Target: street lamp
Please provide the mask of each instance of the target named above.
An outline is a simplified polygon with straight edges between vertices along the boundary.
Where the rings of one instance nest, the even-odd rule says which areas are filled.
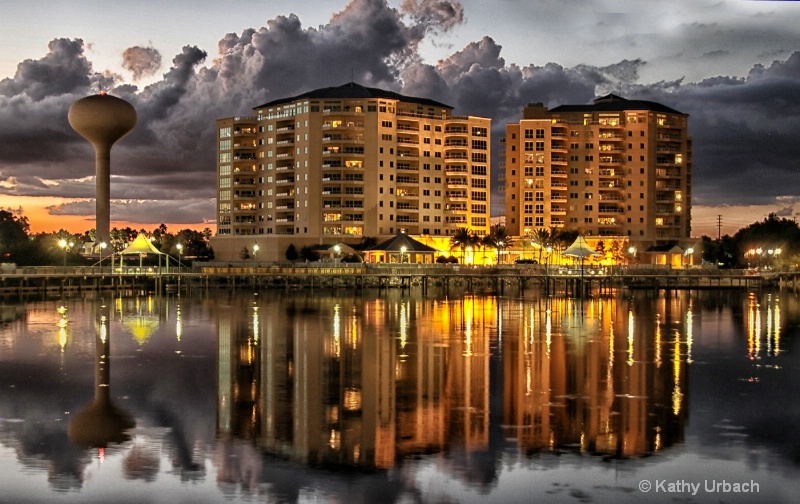
[[[100,255],[100,264],[102,267],[103,254],[104,250],[108,247],[107,246],[106,242],[101,242],[100,245],[100,250],[101,248]],[[113,268],[113,263],[112,266]]]
[[[183,245],[180,243],[179,242],[176,246],[179,252],[179,267],[182,267],[181,260]]]
[[[257,254],[260,249],[259,245],[256,242],[253,247],[253,256],[254,260]]]
[[[499,265],[501,263],[502,253],[504,245],[504,243],[503,241],[499,241],[498,244],[498,257],[497,261]]]
[[[341,251],[341,246],[338,244],[337,244],[332,248],[334,249],[335,257],[335,264],[338,264]]]
[[[685,252],[685,256],[687,256],[687,261],[688,261],[686,265],[687,267],[692,264],[693,264],[693,257],[694,251],[693,247],[688,247]]]
[[[66,265],[66,249],[68,244],[66,240],[64,239],[60,239],[62,240],[59,240],[58,244],[63,250],[63,261],[65,267]]]

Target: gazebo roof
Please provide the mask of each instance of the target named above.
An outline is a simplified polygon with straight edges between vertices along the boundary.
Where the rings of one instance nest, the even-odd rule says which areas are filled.
[[[413,239],[405,233],[401,233],[369,249],[369,251],[382,251],[401,252],[402,247],[406,246],[406,252],[431,253],[439,252],[438,250]]]
[[[576,240],[561,254],[565,256],[571,256],[583,258],[595,255],[602,255],[590,247],[583,236],[579,235]]]
[[[119,254],[127,255],[128,254],[162,254],[159,250],[154,247],[144,234],[139,234],[136,239],[132,242],[123,250]]]

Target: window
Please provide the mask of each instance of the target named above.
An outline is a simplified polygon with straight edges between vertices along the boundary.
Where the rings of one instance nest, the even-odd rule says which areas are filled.
[[[524,194],[524,201],[533,201],[533,192],[531,191],[525,191]]]
[[[533,151],[534,149],[534,142],[532,141],[528,141],[524,142],[524,150],[527,151]]]
[[[529,139],[535,138],[534,137],[534,130],[532,129],[525,129],[524,132],[524,138]]]
[[[523,209],[523,213],[528,214],[532,214],[533,212],[533,204],[524,204]]]
[[[535,195],[536,201],[544,201],[544,192],[542,191],[536,191]]]
[[[545,149],[545,143],[542,141],[537,141],[536,144],[536,151],[544,151]]]
[[[536,176],[544,176],[544,167],[542,166],[537,166],[536,169]]]
[[[537,139],[541,139],[545,138],[545,130],[543,129],[536,129],[536,137]]]

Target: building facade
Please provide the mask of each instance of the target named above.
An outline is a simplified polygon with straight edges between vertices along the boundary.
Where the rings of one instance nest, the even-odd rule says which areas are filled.
[[[453,115],[452,107],[429,99],[409,97],[388,91],[349,83],[342,86],[315,90],[293,97],[273,101],[255,108],[255,116],[226,118],[217,120],[217,161],[218,167],[217,234],[213,243],[218,258],[229,261],[231,253],[257,243],[264,260],[280,260],[288,243],[300,246],[338,242],[357,243],[364,237],[384,239],[401,232],[432,237],[447,237],[463,226],[479,236],[490,232],[490,169],[491,119]]]
[[[654,102],[628,99],[609,94],[587,105],[563,105],[549,110],[540,103],[526,106],[520,123],[508,124],[504,141],[506,226],[510,233],[519,236],[531,235],[538,229],[575,229],[587,236],[617,236],[634,243],[640,242],[651,247],[687,241],[690,235],[692,144],[687,132],[688,115]]]

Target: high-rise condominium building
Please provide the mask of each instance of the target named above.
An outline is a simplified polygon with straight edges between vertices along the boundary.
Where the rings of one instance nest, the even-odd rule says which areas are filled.
[[[259,243],[259,251],[274,245],[275,257],[264,256],[264,260],[279,259],[289,243],[299,246],[342,241],[356,243],[363,237],[387,238],[402,231],[412,235],[448,236],[462,226],[477,234],[486,234],[490,227],[490,119],[453,115],[452,107],[429,99],[404,96],[394,92],[349,83],[342,86],[321,89],[255,106],[255,116],[218,119],[217,124],[218,197],[217,204],[218,229],[214,246],[218,257],[225,257],[252,243]]]
[[[690,236],[692,145],[687,132],[688,115],[651,101],[631,100],[608,94],[587,105],[562,105],[549,110],[541,104],[530,104],[525,108],[520,122],[506,125],[505,150],[505,194],[506,226],[510,233],[520,236],[528,235],[541,228],[575,229],[588,236],[621,236],[633,242],[641,242],[657,246],[685,242]]]

